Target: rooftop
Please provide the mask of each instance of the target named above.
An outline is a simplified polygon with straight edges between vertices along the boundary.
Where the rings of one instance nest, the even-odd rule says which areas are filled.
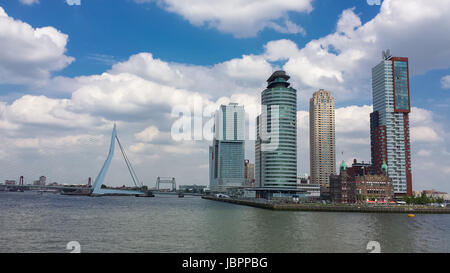
[[[285,79],[286,81],[290,79],[290,76],[285,73],[287,72],[280,70],[279,71],[275,71],[269,78],[267,81],[269,83],[274,81],[275,79],[280,78],[280,77]]]

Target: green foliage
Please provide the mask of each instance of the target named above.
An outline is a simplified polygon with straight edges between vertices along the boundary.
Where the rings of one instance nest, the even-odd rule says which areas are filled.
[[[357,200],[360,201],[364,201],[368,198],[366,196],[361,194],[357,194]]]
[[[403,197],[403,201],[404,201],[408,204],[424,205],[433,203],[437,203],[441,204],[444,202],[443,198],[436,198],[428,197],[425,192],[422,192],[421,196],[405,196]]]

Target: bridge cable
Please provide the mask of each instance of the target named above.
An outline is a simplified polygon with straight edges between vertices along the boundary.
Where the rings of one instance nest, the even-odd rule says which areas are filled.
[[[139,181],[136,174],[135,173],[133,168],[132,167],[131,163],[128,158],[117,136],[116,137],[117,140],[126,164],[129,170],[131,176],[133,180],[134,185],[137,187],[139,187],[139,186],[136,182],[136,180]]]
[[[123,156],[125,160],[127,166],[133,181],[134,185],[139,188],[141,188],[143,184],[140,182],[125,152],[116,134],[116,138]]]
[[[118,142],[120,148],[126,164],[128,169],[129,169],[130,174],[133,180],[134,185],[137,187],[139,187],[136,181],[136,180],[139,181],[136,174],[135,173],[133,168],[132,167],[131,163],[128,158],[117,136],[116,137],[116,138]]]

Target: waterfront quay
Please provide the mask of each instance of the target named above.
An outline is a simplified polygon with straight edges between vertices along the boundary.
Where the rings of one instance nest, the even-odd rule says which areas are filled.
[[[323,212],[343,212],[366,213],[396,213],[419,214],[450,214],[450,208],[446,208],[423,206],[393,205],[377,205],[355,204],[327,204],[313,203],[309,204],[291,203],[253,199],[254,200],[246,199],[222,198],[211,196],[204,196],[201,198],[208,200],[223,202],[240,205],[255,207],[264,209],[284,211],[300,211]]]

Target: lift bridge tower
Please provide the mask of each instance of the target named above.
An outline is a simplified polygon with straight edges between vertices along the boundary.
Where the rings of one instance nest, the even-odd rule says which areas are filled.
[[[156,183],[156,190],[159,191],[160,191],[160,184],[171,184],[171,191],[174,192],[176,191],[176,179],[173,177],[159,177],[158,175]]]

